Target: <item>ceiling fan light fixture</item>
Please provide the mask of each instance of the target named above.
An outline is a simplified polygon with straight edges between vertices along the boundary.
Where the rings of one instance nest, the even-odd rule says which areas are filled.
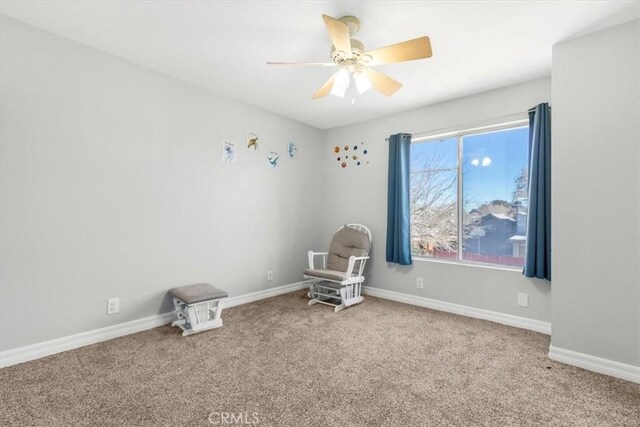
[[[341,98],[345,96],[346,91],[350,84],[350,74],[348,68],[342,68],[336,73],[333,86],[331,90],[331,94],[335,96],[341,97]]]
[[[350,74],[348,69],[346,68],[341,68],[336,75],[334,86],[344,87],[345,89],[349,87],[350,81]]]
[[[341,86],[343,87],[334,84],[330,92],[333,95],[342,98],[345,96],[347,87]]]
[[[371,81],[367,75],[363,71],[359,71],[354,73],[354,77],[356,88],[359,94],[362,94],[371,89],[372,85]]]

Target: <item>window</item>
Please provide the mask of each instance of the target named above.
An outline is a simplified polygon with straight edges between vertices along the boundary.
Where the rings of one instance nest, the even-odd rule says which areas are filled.
[[[468,262],[475,262],[517,267],[524,266],[526,235],[528,177],[528,127],[520,125],[495,127],[491,130],[462,132],[452,135],[413,141],[411,148],[411,172],[412,252],[414,256]]]

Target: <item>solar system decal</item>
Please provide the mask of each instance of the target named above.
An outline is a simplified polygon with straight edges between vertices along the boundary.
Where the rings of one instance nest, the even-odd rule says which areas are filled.
[[[366,147],[364,141],[356,144],[343,146],[337,145],[333,148],[333,153],[338,163],[341,168],[354,167],[358,167],[369,164],[368,156],[368,148]]]

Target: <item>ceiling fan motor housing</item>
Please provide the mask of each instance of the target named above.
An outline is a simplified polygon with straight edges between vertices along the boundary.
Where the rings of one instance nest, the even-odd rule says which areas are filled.
[[[337,51],[335,47],[332,44],[331,53],[331,60],[336,64],[342,66],[351,66],[366,65],[367,59],[371,59],[367,56],[369,55],[364,55],[365,50],[364,45],[361,41],[354,39],[350,39],[351,47],[351,56],[341,51]]]
[[[351,56],[349,53],[336,50],[335,46],[332,45],[330,56],[333,62],[338,65],[356,68],[360,68],[360,66],[365,65],[368,61],[366,60],[367,56],[362,54],[365,52],[364,44],[361,41],[350,38],[351,50]],[[354,16],[344,16],[338,19],[348,26],[350,36],[356,35],[360,28],[360,20]]]

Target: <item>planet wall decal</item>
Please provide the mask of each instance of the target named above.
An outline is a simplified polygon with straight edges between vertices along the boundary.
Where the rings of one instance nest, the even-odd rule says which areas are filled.
[[[337,145],[333,147],[333,152],[337,161],[343,169],[348,167],[349,163],[353,163],[355,166],[359,166],[365,164],[362,158],[360,157],[368,155],[368,150],[364,148],[365,142],[360,142],[360,143],[351,145],[337,146]],[[361,156],[355,155],[356,154],[350,155],[341,154],[342,151],[347,152],[350,150],[354,151],[358,151],[360,149]],[[366,164],[370,164],[370,161],[366,161]]]

